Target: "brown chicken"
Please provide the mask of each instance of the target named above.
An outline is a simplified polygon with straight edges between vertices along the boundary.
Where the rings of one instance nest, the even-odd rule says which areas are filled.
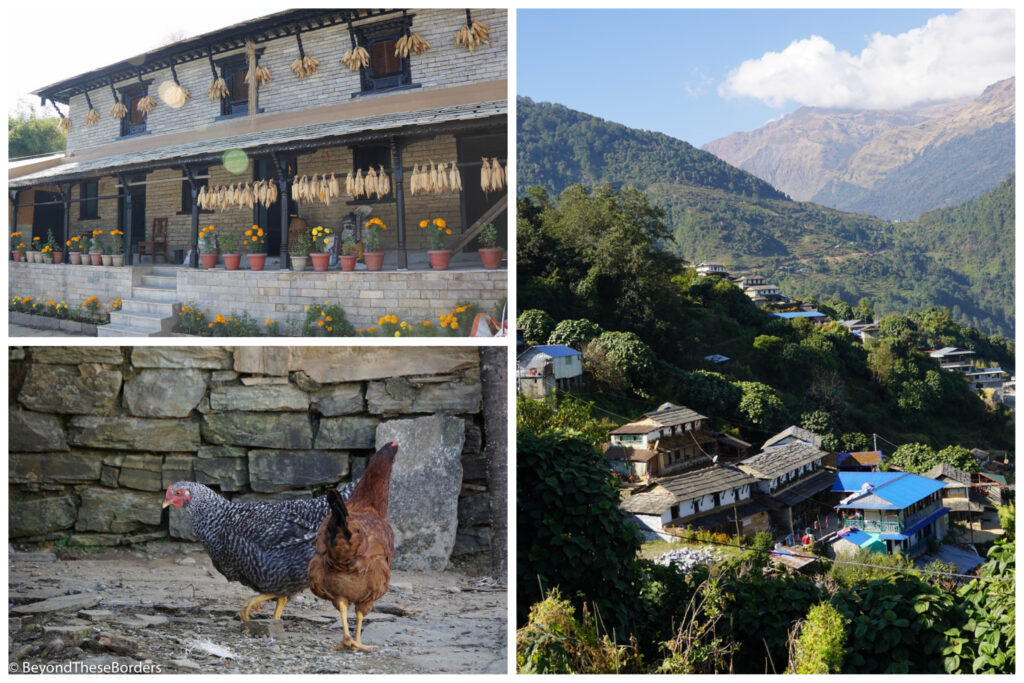
[[[361,640],[362,621],[377,600],[386,593],[390,579],[390,568],[394,551],[394,534],[387,517],[391,472],[398,445],[394,441],[379,450],[372,458],[347,502],[333,489],[328,491],[328,503],[332,512],[321,524],[316,537],[314,554],[309,566],[310,589],[315,595],[332,603],[340,613],[344,630],[344,639],[335,649],[366,650],[376,646],[365,646]],[[350,634],[347,617],[349,604],[354,604],[357,619],[355,640]]]

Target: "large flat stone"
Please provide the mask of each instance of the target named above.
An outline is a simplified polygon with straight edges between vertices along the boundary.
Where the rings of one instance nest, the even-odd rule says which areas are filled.
[[[344,452],[263,450],[256,449],[249,451],[249,464],[250,486],[256,492],[274,492],[291,488],[338,482],[349,474],[348,454]]]
[[[375,445],[375,433],[380,420],[374,417],[352,416],[331,418],[323,418],[320,422],[320,426],[315,443],[315,448],[322,449],[373,449]]]
[[[11,612],[17,614],[38,614],[56,612],[66,612],[73,613],[83,609],[88,609],[99,603],[102,595],[94,593],[82,593],[57,597],[30,604],[17,606],[10,608]]]
[[[245,373],[278,376],[284,376],[288,375],[290,351],[287,346],[246,346],[234,348],[234,371],[241,373]]]
[[[15,409],[10,409],[9,413],[8,430],[8,450],[14,452],[39,452],[62,451],[68,450],[63,426],[55,415]]]
[[[194,477],[193,462],[194,458],[189,455],[174,454],[165,457],[161,470],[161,478],[162,476],[161,488],[165,490],[172,484],[179,481],[192,481]]]
[[[199,449],[197,455],[200,459],[219,458],[245,458],[248,450],[243,447],[229,446],[222,445],[216,446],[203,444]]]
[[[131,359],[133,365],[137,368],[167,368],[174,369],[189,368],[219,370],[233,370],[233,358],[232,349],[224,347],[210,346],[195,346],[179,347],[157,346],[137,346],[132,348]]]
[[[249,483],[249,473],[247,460],[243,458],[214,458],[198,459],[193,463],[196,481],[209,486],[214,486],[223,491],[238,491],[244,489]]]
[[[310,397],[313,408],[320,414],[326,417],[331,417],[363,412],[365,403],[362,383],[355,382],[332,385],[315,390]]]
[[[33,362],[47,364],[77,365],[84,363],[100,363],[118,365],[124,363],[124,355],[121,347],[111,346],[39,346],[31,348],[31,358]]]
[[[107,415],[112,413],[121,388],[122,376],[120,369],[107,365],[89,365],[75,366],[35,364],[30,366],[18,400],[24,407],[42,412],[83,415]]]
[[[11,500],[8,505],[8,525],[10,538],[16,538],[38,536],[71,528],[74,524],[77,516],[77,509],[73,500],[65,495],[56,497],[40,498],[29,500]]]
[[[75,445],[122,450],[161,452],[175,452],[196,451],[200,444],[200,430],[198,421],[187,419],[164,419],[129,417],[103,417],[81,416],[71,419],[68,430],[68,441]]]
[[[450,416],[437,415],[413,419],[385,421],[378,427],[376,440],[377,448],[395,440],[399,445],[391,481],[388,516],[395,533],[395,552],[393,568],[414,571],[441,570],[446,567],[454,545],[458,524],[458,501],[462,480],[461,454],[464,440],[464,421]]]
[[[162,482],[162,476],[163,458],[159,456],[129,455],[125,459],[121,467],[118,483],[119,487],[148,491],[159,491],[163,489]]]
[[[160,526],[161,521],[163,495],[156,493],[142,493],[120,489],[113,490],[100,487],[91,487],[81,492],[81,504],[75,528],[78,532],[87,531],[118,534],[131,532],[148,527]]]
[[[141,369],[136,376],[126,382],[124,388],[124,399],[130,414],[142,417],[187,417],[197,406],[207,391],[206,373],[199,369]]]
[[[373,380],[403,376],[412,376],[446,374],[479,365],[479,353],[474,347],[320,347],[299,346],[291,348],[289,370],[302,371],[313,381],[322,384]]]
[[[252,411],[257,412],[280,411],[307,411],[310,403],[309,395],[292,385],[276,385],[228,386],[213,389],[210,393],[210,407],[212,411]]]
[[[71,453],[44,453],[28,455],[22,454],[11,454],[8,458],[8,469],[9,483],[52,483],[69,484],[93,482],[100,478],[103,456],[97,453],[75,452]]]
[[[202,436],[209,443],[221,445],[235,445],[270,448],[292,449],[297,450],[310,448],[312,444],[312,428],[309,417],[306,413],[252,413],[228,412],[224,413],[212,413],[202,416]]]
[[[480,411],[482,400],[482,391],[480,381],[469,381],[455,380],[442,382],[426,381],[398,377],[382,381],[369,382],[366,393],[367,409],[371,414],[396,414],[448,412],[453,413],[475,413]]]

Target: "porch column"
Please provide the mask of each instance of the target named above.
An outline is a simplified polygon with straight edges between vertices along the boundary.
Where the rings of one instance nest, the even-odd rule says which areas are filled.
[[[13,207],[13,217],[10,232],[14,232],[18,231],[18,215],[20,190],[15,189],[9,192]],[[9,251],[8,258],[14,260],[13,252],[15,251],[13,242],[11,242]]]
[[[199,208],[197,203],[199,190],[198,183],[195,179],[193,167],[187,165],[184,169],[188,177],[188,181],[190,185],[191,205],[191,223],[189,245],[190,243],[188,268],[198,268],[198,250]],[[155,254],[153,260],[155,264]]]
[[[402,270],[407,270],[406,232],[404,204],[404,188],[401,150],[395,137],[390,137],[391,163],[393,171],[396,202],[397,224],[397,269]]]
[[[67,183],[59,185],[63,201],[63,217],[62,224],[63,236],[61,242],[61,248],[63,256],[63,262],[68,264],[69,260],[67,242],[69,238],[70,226],[71,192],[71,185]]]
[[[288,245],[289,231],[289,216],[288,212],[289,198],[288,181],[286,175],[283,171],[278,181],[279,187],[280,216],[281,228],[280,255],[280,262],[279,269],[286,270],[290,269]]]
[[[132,223],[132,200],[128,178],[123,175],[118,175],[124,200],[124,205],[125,211],[123,219],[124,261],[125,265],[133,265],[132,260],[131,245]]]

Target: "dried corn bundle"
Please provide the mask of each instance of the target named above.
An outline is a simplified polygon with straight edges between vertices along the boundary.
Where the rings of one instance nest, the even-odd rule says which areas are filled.
[[[292,63],[290,68],[293,73],[298,79],[303,79],[307,76],[303,62],[303,60],[301,57],[297,57]]]
[[[431,194],[439,194],[439,174],[437,169],[432,160],[428,163],[427,170],[427,180],[426,189]]]
[[[449,175],[447,170],[448,164],[441,163],[438,168],[437,184],[439,193],[444,193],[450,191]]]
[[[455,35],[455,45],[465,47],[472,53],[480,44],[489,44],[489,26],[477,21],[472,21],[471,23],[462,25]]]
[[[317,72],[319,65],[319,60],[311,55],[303,56],[303,67],[307,76],[311,76]]]
[[[343,64],[349,68],[351,72],[358,72],[360,69],[369,65],[369,55],[366,49],[360,46],[355,46],[345,52],[341,60]]]
[[[96,110],[91,108],[84,114],[84,120],[88,126],[94,126],[99,122],[100,118],[100,113]]]
[[[117,119],[123,119],[127,114],[127,108],[122,102],[116,101],[109,111],[109,114],[113,117]]]
[[[340,193],[340,189],[338,180],[335,175],[332,173],[329,180],[330,196],[333,197],[338,197]]]
[[[251,74],[254,73],[256,85],[259,86],[266,84],[271,80],[271,75],[268,68],[262,65],[256,65],[255,69],[251,72],[247,72],[245,78],[246,84],[251,83]]]
[[[157,103],[156,98],[151,95],[147,95],[140,99],[136,106],[138,112],[145,116],[147,116],[155,107]]]
[[[383,166],[379,164],[378,177],[378,181],[377,185],[379,194],[382,197],[387,196],[391,191],[390,179]]]
[[[273,182],[268,180],[268,192],[265,206],[269,206],[274,203],[278,201],[278,189],[277,185]]]
[[[330,203],[330,184],[328,178],[324,175],[317,184],[317,194],[320,201],[329,207]]]
[[[58,125],[58,130],[66,135],[71,129],[72,125],[70,118],[66,117],[62,117]]]
[[[218,77],[212,80],[206,91],[211,102],[227,97],[229,93],[225,79]]]
[[[353,170],[346,175],[346,194],[350,197],[355,197],[355,171]]]
[[[463,186],[462,185],[461,174],[454,161],[449,172],[449,186],[452,191],[461,191]]]
[[[489,161],[486,157],[482,157],[481,171],[480,175],[481,189],[486,193],[491,192],[493,188],[491,176],[491,169]]]
[[[375,169],[371,167],[366,173],[364,184],[364,188],[367,198],[374,197],[380,198],[380,195],[378,187],[378,177]]]
[[[361,170],[357,170],[355,174],[354,188],[355,192],[355,196],[360,197],[365,195],[365,180]]]
[[[420,165],[415,165],[410,176],[409,191],[411,196],[416,196],[422,193],[422,177],[423,173]]]
[[[209,194],[208,187],[204,185],[200,189],[197,196],[197,200],[196,200],[198,208],[205,210],[209,208],[208,204]]]
[[[407,35],[400,38],[396,41],[395,52],[395,56],[402,58],[406,58],[411,54],[420,54],[430,49],[430,44],[417,33],[412,32]]]

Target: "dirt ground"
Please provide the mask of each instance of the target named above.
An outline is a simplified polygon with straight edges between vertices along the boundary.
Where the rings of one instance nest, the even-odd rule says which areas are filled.
[[[126,666],[147,664],[166,673],[506,673],[507,592],[491,580],[452,570],[436,573],[393,572],[390,589],[363,623],[363,643],[380,647],[369,652],[334,651],[342,637],[341,622],[332,606],[306,591],[289,601],[282,616],[283,635],[270,623],[274,602],[262,604],[252,633],[243,632],[237,610],[253,593],[217,573],[201,546],[182,543],[154,543],[142,550],[116,550],[72,556],[47,553],[11,553],[9,563],[9,671],[28,672],[33,666],[62,665],[64,672],[75,672],[76,662],[127,672]],[[21,615],[15,610],[47,599],[75,594],[64,607],[48,612]],[[350,626],[354,628],[355,616],[349,611]]]

